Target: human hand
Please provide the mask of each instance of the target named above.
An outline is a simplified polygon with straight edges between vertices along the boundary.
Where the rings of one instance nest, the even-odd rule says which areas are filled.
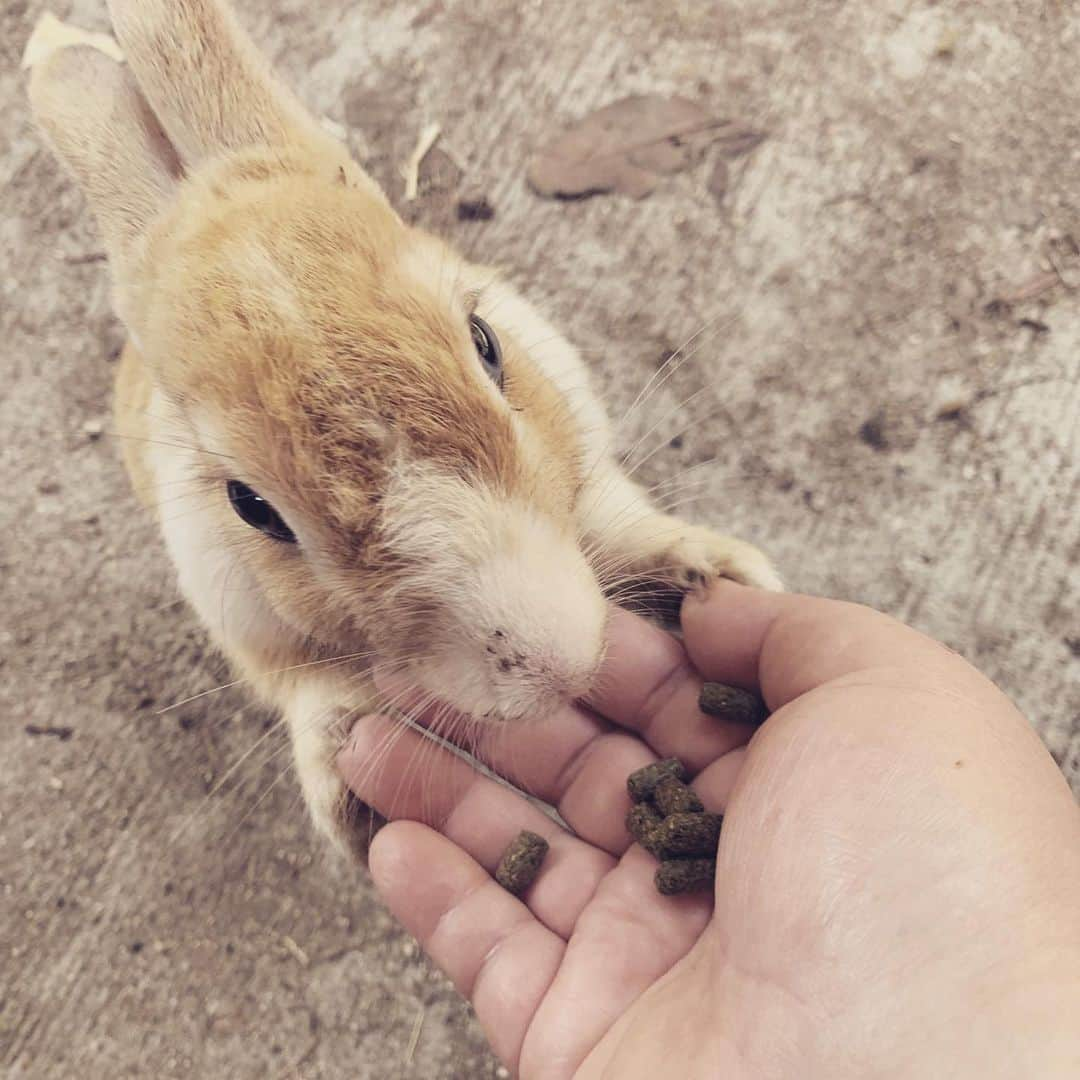
[[[870,610],[834,602],[762,593],[722,582],[705,602],[688,600],[682,613],[686,652],[673,639],[623,612],[613,615],[609,656],[591,704],[599,715],[573,708],[537,724],[479,730],[472,748],[495,772],[557,807],[576,835],[561,830],[528,801],[391,721],[373,716],[359,724],[339,763],[356,794],[392,820],[371,845],[371,874],[390,908],[473,1004],[496,1053],[523,1077],[634,1076],[1072,1076],[1080,1065],[1080,815],[1060,774],[1020,714],[990,683],[944,647]],[[668,754],[687,762],[706,807],[726,812],[718,855],[716,896],[660,897],[652,883],[655,861],[627,838],[625,778],[635,767]],[[757,734],[701,715],[695,705],[702,677],[761,689],[774,714]],[[552,846],[537,881],[521,901],[500,890],[490,876],[505,845],[524,827],[547,836]]]

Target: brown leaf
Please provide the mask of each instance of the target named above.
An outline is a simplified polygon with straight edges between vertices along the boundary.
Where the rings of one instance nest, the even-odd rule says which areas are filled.
[[[684,98],[636,94],[596,110],[544,148],[531,161],[527,175],[530,185],[543,196],[575,197],[614,190],[639,199],[655,189],[659,176],[678,173],[698,161],[706,145],[728,133],[733,146],[747,143],[748,129],[714,117],[699,105]],[[735,156],[730,149],[724,155]]]
[[[717,138],[720,152],[724,157],[731,159],[747,154],[757,147],[766,137],[765,133],[732,122]]]
[[[728,164],[724,157],[717,157],[707,183],[707,189],[718,203],[722,203],[728,190],[730,171]]]

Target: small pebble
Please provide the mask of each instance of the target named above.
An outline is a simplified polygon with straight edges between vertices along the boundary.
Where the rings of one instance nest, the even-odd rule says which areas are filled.
[[[458,219],[464,221],[484,221],[491,220],[495,215],[494,207],[484,195],[477,198],[464,198],[458,201],[456,211]]]
[[[538,835],[527,830],[519,833],[503,853],[495,874],[495,878],[499,885],[514,895],[520,895],[532,884],[549,849],[549,843]]]
[[[663,895],[673,895],[712,888],[715,880],[716,866],[715,858],[672,859],[661,863],[655,874],[656,889]]]
[[[642,803],[652,798],[655,790],[660,781],[666,778],[674,778],[679,781],[685,780],[687,773],[679,759],[667,758],[643,767],[630,774],[627,780],[627,790],[634,803]]]
[[[700,813],[704,812],[704,806],[695,792],[680,780],[669,775],[660,780],[653,792],[653,800],[657,809],[666,817],[673,814]]]
[[[714,813],[676,813],[666,818],[654,828],[643,845],[662,860],[677,856],[715,856],[722,826],[722,815]]]
[[[763,702],[757,695],[742,689],[713,682],[705,682],[702,687],[698,703],[700,711],[710,716],[718,717],[737,723],[759,725],[766,719],[767,711]]]

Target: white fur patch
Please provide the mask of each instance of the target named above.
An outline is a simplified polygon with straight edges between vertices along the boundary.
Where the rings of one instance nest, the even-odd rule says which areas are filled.
[[[602,658],[607,609],[602,593],[575,540],[527,504],[502,498],[424,465],[400,470],[386,497],[386,518],[393,525],[388,544],[413,568],[401,586],[411,596],[430,596],[438,602],[442,632],[415,675],[425,686],[464,712],[500,719],[519,718],[586,691]]]
[[[204,479],[208,454],[219,452],[220,447],[206,431],[194,437],[164,395],[155,390],[149,410],[156,420],[156,441],[148,447],[148,456],[156,484],[155,501],[160,507],[159,520],[168,551],[177,570],[179,586],[220,647],[235,659],[246,654],[276,651],[286,630],[262,595],[258,581],[226,539],[221,526],[221,501],[226,498],[224,490],[208,492]]]

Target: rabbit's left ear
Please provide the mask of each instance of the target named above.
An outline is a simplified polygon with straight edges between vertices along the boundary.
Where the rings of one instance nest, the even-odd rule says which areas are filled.
[[[222,153],[258,147],[298,151],[326,163],[335,176],[340,169],[352,181],[382,195],[378,187],[350,157],[345,146],[328,133],[276,76],[224,0],[108,0],[115,33],[141,89],[187,169]]]
[[[148,226],[173,198],[181,171],[177,155],[126,66],[93,46],[75,45],[57,49],[32,66],[30,96],[34,118],[87,197],[101,231],[117,290],[118,309],[125,316],[125,283],[138,273],[142,238]]]

